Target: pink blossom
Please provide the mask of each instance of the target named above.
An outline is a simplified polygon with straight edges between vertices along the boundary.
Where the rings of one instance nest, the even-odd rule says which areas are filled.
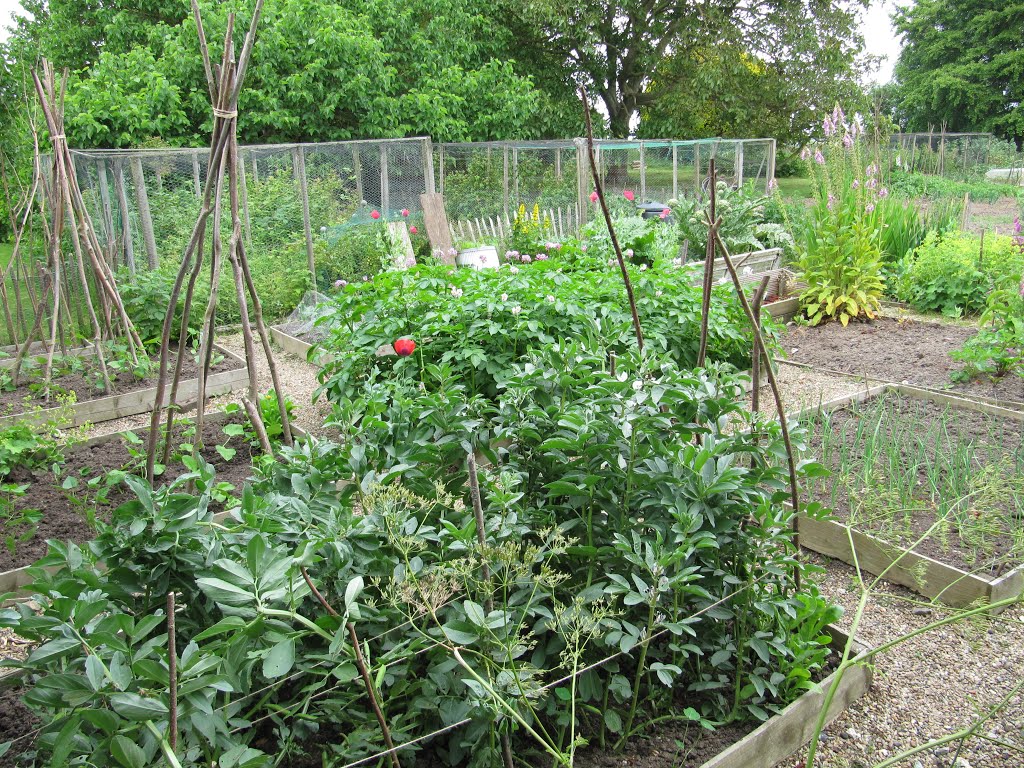
[[[855,178],[852,182],[851,185],[851,189],[855,190],[859,188],[860,186],[860,180]]]
[[[370,215],[372,219],[376,220],[380,218],[381,216],[380,212],[376,210],[373,210]]]
[[[866,174],[869,176],[874,176],[877,171],[877,166],[873,163],[866,168]]]
[[[1022,225],[1019,216],[1015,216],[1013,223],[1013,231],[1015,235],[1020,235],[1022,231]]]
[[[875,205],[872,203],[870,203],[866,205],[865,209],[866,213],[872,213],[875,209]]]
[[[411,226],[410,226],[409,230],[410,234],[417,234],[418,230],[416,226],[415,225]]]
[[[866,183],[866,187],[869,189],[874,189],[877,185],[877,180],[873,178],[869,178],[867,182]]]
[[[828,210],[832,210],[836,201],[835,196],[831,193],[828,194],[827,206]]]
[[[888,189],[885,187],[881,187],[878,192],[878,197],[881,198],[886,198],[889,194]]]
[[[830,137],[835,131],[835,126],[830,117],[826,116],[823,120],[823,132],[826,137]]]
[[[593,203],[598,201],[598,194],[596,190],[592,191],[589,197],[591,202]]]
[[[405,267],[410,268],[416,265],[416,259],[412,256],[408,256],[405,262]]]
[[[630,190],[624,190],[623,195],[628,201],[633,202],[635,199],[635,194]]]
[[[339,279],[334,282],[335,289],[336,288],[341,289],[345,287],[347,285],[347,281],[343,280],[344,279]]]
[[[802,148],[800,154],[800,158],[805,161],[810,158],[810,148],[806,146]]]
[[[814,158],[815,162],[819,165],[824,165],[825,159],[821,151],[817,149],[814,154]]]
[[[633,249],[626,249],[623,254],[625,258],[630,259],[634,256],[634,252]]]
[[[527,255],[528,254],[524,254],[522,255],[521,255],[520,259],[522,263],[529,263],[532,261],[531,256]]]
[[[779,185],[777,181],[774,177],[769,180],[767,187],[767,190],[770,192],[777,190]]]
[[[843,138],[843,146],[847,149],[852,148],[853,144],[853,140],[850,134],[846,134]]]
[[[584,244],[585,245],[581,245],[580,248],[581,252],[586,252],[587,250],[587,246]]]
[[[539,254],[538,254],[534,257],[536,261],[540,262],[541,261],[546,261],[548,258],[547,254],[541,253]]]
[[[407,217],[410,215],[410,211],[407,209],[402,209],[400,213],[403,217]]]
[[[671,210],[667,208],[662,210],[660,214],[660,218],[663,220],[668,218],[671,214]]]

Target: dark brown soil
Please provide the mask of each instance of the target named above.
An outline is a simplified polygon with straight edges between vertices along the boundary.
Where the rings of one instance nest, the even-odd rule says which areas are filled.
[[[19,738],[30,733],[39,726],[38,720],[22,702],[20,697],[25,693],[25,689],[18,687],[0,688],[0,744]],[[0,758],[0,768],[9,768],[16,765],[16,756],[33,746],[31,739],[24,739],[14,744],[9,752]]]
[[[790,326],[782,336],[781,343],[789,360],[887,382],[905,383],[1016,402],[1024,402],[1024,377],[1009,375],[997,379],[983,378],[965,382],[953,382],[951,376],[962,369],[962,364],[950,358],[949,353],[962,347],[967,338],[976,333],[973,329],[950,325],[880,317],[875,320],[863,323],[851,323],[846,329],[840,323],[829,323],[815,327]]]
[[[719,727],[713,731],[706,731],[697,724],[692,724],[687,728],[683,724],[659,729],[649,737],[635,737],[628,742],[622,753],[599,752],[595,748],[578,752],[574,764],[580,768],[621,768],[626,765],[641,768],[697,768],[744,737],[758,726],[757,721]]]
[[[916,552],[969,572],[995,577],[1016,565],[1022,553],[1013,551],[1013,538],[1007,533],[1022,526],[1021,490],[1024,486],[1024,424],[973,411],[946,408],[935,403],[891,395],[834,411],[831,416],[831,448],[821,461],[833,474],[816,482],[812,496],[826,506],[834,506],[834,515],[845,523],[855,518],[854,527],[905,547],[913,544],[933,526],[942,510],[938,502],[953,506],[957,500],[947,484],[952,482],[972,495],[950,512],[950,528],[945,537],[934,533],[915,547]],[[889,452],[884,447],[895,443],[899,448],[899,475],[908,472],[917,479],[912,504],[904,505],[897,496],[885,497],[891,475]],[[943,466],[939,482],[941,500],[934,500],[922,455],[941,463],[969,444],[973,450],[972,471],[953,461]],[[864,441],[856,438],[858,427],[881,437],[871,485],[865,482]],[[822,424],[818,424],[811,442],[812,455],[822,456]],[[991,487],[983,478],[1000,477],[998,494],[978,490]],[[980,546],[970,541],[983,523],[988,529]],[[836,448],[841,443],[849,452],[844,463]],[[968,521],[958,526],[957,519]]]
[[[118,373],[108,369],[111,380],[110,393],[105,393],[97,379],[99,369],[95,359],[82,358],[88,368],[82,371],[54,377],[51,384],[51,400],[48,404],[33,389],[33,384],[41,384],[44,370],[41,366],[37,372],[23,377],[19,388],[9,391],[0,391],[0,415],[19,414],[35,406],[54,407],[58,404],[52,397],[74,392],[77,402],[136,391],[156,386],[159,360],[155,358],[152,373],[144,379],[135,378],[130,371]],[[183,361],[181,380],[186,381],[197,377],[198,369],[190,352]],[[240,367],[237,363],[226,357],[211,368],[211,374],[227,371]],[[171,352],[168,371],[173,371],[177,353]],[[91,370],[97,370],[97,376],[90,375]]]
[[[129,443],[123,438],[99,445],[75,448],[69,451],[60,477],[55,479],[52,473],[42,470],[29,474],[12,473],[9,482],[32,483],[25,495],[15,500],[16,515],[27,509],[39,509],[44,514],[33,534],[26,525],[13,526],[1,532],[4,537],[32,533],[31,538],[16,545],[13,553],[6,547],[0,546],[0,572],[31,564],[45,554],[47,539],[68,540],[79,543],[89,540],[95,532],[87,517],[91,514],[100,519],[107,519],[112,510],[132,497],[128,488],[122,483],[110,489],[105,500],[97,503],[96,491],[104,485],[102,481],[97,488],[87,488],[87,480],[113,471],[138,466],[129,451]],[[216,468],[218,481],[226,481],[240,488],[251,473],[252,454],[248,442],[242,437],[229,437],[223,433],[224,422],[213,423],[205,421],[203,433],[203,458]],[[179,462],[172,462],[161,477],[161,482],[169,482],[187,470]],[[238,450],[231,461],[226,461],[215,448],[219,444]],[[68,476],[78,479],[77,487],[69,490],[61,486]],[[184,436],[180,427],[176,427],[175,446],[193,438]],[[144,469],[134,469],[132,473],[141,474]],[[136,452],[144,446],[131,446]],[[145,440],[145,431],[138,434]]]

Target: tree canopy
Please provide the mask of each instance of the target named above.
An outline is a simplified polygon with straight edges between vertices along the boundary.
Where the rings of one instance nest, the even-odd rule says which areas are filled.
[[[1024,0],[917,0],[912,6],[898,10],[894,17],[895,26],[903,38],[903,48],[895,68],[897,121],[907,130],[926,130],[943,126],[950,131],[987,131],[1016,142],[1019,150],[1024,148]]]

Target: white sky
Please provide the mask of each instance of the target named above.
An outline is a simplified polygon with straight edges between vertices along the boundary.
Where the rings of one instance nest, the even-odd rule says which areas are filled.
[[[863,14],[862,31],[866,40],[868,52],[887,57],[873,79],[880,84],[891,79],[892,69],[900,47],[888,17],[896,5],[896,0],[871,0],[871,7]],[[14,11],[19,8],[19,0],[0,0],[0,40],[6,39],[8,35],[7,27],[11,24]]]

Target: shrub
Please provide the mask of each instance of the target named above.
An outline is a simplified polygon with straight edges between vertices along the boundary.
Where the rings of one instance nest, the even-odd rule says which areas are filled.
[[[902,197],[915,199],[925,197],[933,199],[954,198],[961,201],[969,194],[972,201],[994,202],[1004,197],[1020,197],[1020,191],[1012,185],[990,182],[982,180],[972,181],[960,181],[939,176],[916,173],[909,173],[894,167],[889,175],[888,184],[893,193]]]
[[[1024,256],[1011,237],[990,234],[985,236],[983,250],[980,236],[968,233],[958,233],[940,236],[932,232],[905,262],[897,293],[919,311],[937,311],[949,316],[981,312],[986,306],[988,295],[992,290],[1016,286],[1024,269]]]
[[[449,365],[473,393],[494,398],[515,362],[525,353],[563,338],[587,339],[618,355],[635,345],[631,317],[618,270],[563,272],[550,261],[483,271],[422,266],[406,272],[382,273],[370,282],[347,286],[338,296],[325,323],[330,330],[323,347],[334,357],[321,371],[322,388],[336,401],[349,396],[366,381],[396,377],[408,380],[418,377],[422,366],[432,363]],[[665,352],[681,367],[694,366],[699,346],[700,289],[690,284],[691,273],[668,264],[649,269],[644,264],[631,269],[640,317],[649,350]],[[716,289],[709,326],[708,357],[743,368],[749,365],[752,340],[740,305],[731,286]],[[414,357],[378,357],[375,350],[401,337],[411,337],[419,344]]]

